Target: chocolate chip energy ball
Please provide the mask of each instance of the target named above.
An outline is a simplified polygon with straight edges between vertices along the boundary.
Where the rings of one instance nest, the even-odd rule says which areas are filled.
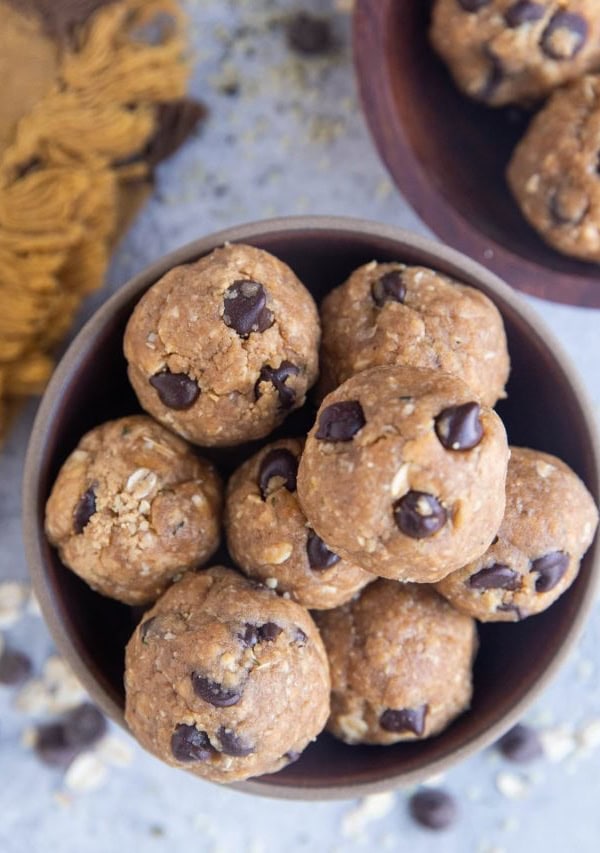
[[[279,770],[294,760],[324,727],[329,711],[330,678],[326,654],[318,632],[306,608],[257,586],[231,570],[218,567],[188,575],[169,589],[135,631],[126,649],[126,721],[142,746],[170,764],[217,782],[231,782]]]
[[[379,580],[364,590],[357,600],[334,610],[317,614],[317,621],[330,661],[332,685],[331,713],[327,727],[335,736],[350,744],[362,743],[387,744],[429,737],[438,733],[469,706],[472,693],[472,665],[477,649],[475,621],[450,607],[431,587]]]
[[[328,547],[308,524],[299,504],[296,489],[297,467],[304,443],[301,439],[286,439],[269,444],[239,468],[228,482],[225,517],[228,549],[235,563],[246,573],[309,608],[326,609],[345,603],[359,590],[374,579],[372,574],[342,559]]]
[[[437,369],[460,376],[486,405],[493,405],[502,396],[509,371],[509,360],[503,322],[499,311],[483,293],[427,268],[396,263],[379,264],[373,261],[355,271],[345,283],[328,294],[320,308],[323,328],[320,390],[324,396],[351,376],[367,368],[388,364]]]
[[[219,545],[222,490],[220,478],[210,463],[196,456],[183,441],[146,416],[132,416],[105,423],[86,434],[61,468],[46,506],[46,532],[51,543],[57,547],[62,561],[98,592],[129,604],[143,604],[155,600],[178,573],[205,563]]]
[[[512,447],[506,484],[506,508],[503,522],[493,543],[481,557],[448,576],[437,585],[437,589],[456,607],[482,621],[517,621],[545,610],[572,584],[578,573],[581,559],[592,542],[597,526],[598,514],[594,501],[582,482],[566,464],[554,456],[529,449]]]
[[[492,106],[499,106],[511,103],[530,103],[541,99],[551,91],[600,64],[600,22],[597,0],[477,0],[436,0],[433,7],[430,36],[434,47],[447,64],[458,86],[469,96]]]
[[[373,368],[356,375],[325,398],[306,442],[298,473],[298,496],[309,523],[336,554],[378,575],[404,581],[433,582],[481,555],[488,547],[502,522],[508,448],[504,426],[494,411],[482,405],[461,380],[438,371],[390,366]]]
[[[142,407],[167,427],[199,445],[227,446],[266,436],[294,409],[302,405],[308,388],[315,382],[318,370],[319,322],[314,300],[289,267],[268,253],[245,245],[228,245],[189,265],[172,269],[141,298],[127,326],[123,347],[129,364],[129,377]]]
[[[591,261],[600,261],[600,179],[598,173],[598,160],[600,129],[600,76],[588,75],[554,94],[545,107],[533,119],[527,131],[515,150],[507,171],[509,185],[525,217],[547,243],[565,254]]]

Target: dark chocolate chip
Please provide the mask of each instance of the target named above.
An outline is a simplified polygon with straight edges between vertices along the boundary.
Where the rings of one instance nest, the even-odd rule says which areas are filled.
[[[477,93],[476,97],[482,101],[486,102],[491,100],[496,91],[504,79],[504,69],[501,60],[489,50],[485,52],[489,63],[488,74],[483,84]]]
[[[244,630],[242,634],[238,635],[242,642],[246,647],[251,648],[258,643],[258,632],[256,626],[249,623],[245,625]]]
[[[291,750],[284,754],[284,758],[287,759],[288,763],[293,763],[297,761],[300,757],[301,753]]]
[[[255,752],[255,747],[247,743],[244,739],[237,735],[231,730],[221,725],[217,733],[221,746],[221,752],[236,757],[245,757]]]
[[[223,311],[223,322],[232,329],[242,338],[246,338],[253,332],[264,332],[273,325],[274,319],[272,312],[267,308],[267,293],[262,284],[251,280],[239,280],[230,285],[224,294]]]
[[[420,825],[428,829],[439,831],[447,829],[454,824],[458,816],[458,809],[455,799],[448,793],[439,789],[425,788],[413,794],[409,802],[409,808],[412,818]]]
[[[279,396],[279,403],[282,409],[287,410],[294,406],[296,399],[296,393],[294,389],[286,385],[286,380],[291,376],[297,376],[300,372],[299,367],[288,361],[283,361],[279,367],[273,368],[268,365],[262,367],[260,371],[258,379],[255,386],[255,400],[261,396],[260,384],[265,382],[269,382],[273,385]]]
[[[9,649],[5,649],[0,656],[0,684],[11,686],[19,685],[26,681],[32,670],[32,664],[30,658],[20,651]]]
[[[329,19],[316,16],[306,12],[298,12],[289,21],[287,27],[287,41],[290,48],[299,53],[307,55],[321,55],[327,53],[332,49],[334,42],[331,25]]]
[[[526,613],[522,609],[515,605],[511,603],[497,605],[496,612],[511,612],[517,614],[517,620],[520,621],[526,618]]]
[[[194,379],[183,373],[173,373],[167,370],[156,374],[149,379],[150,384],[156,391],[163,405],[174,410],[187,410],[193,405],[200,395],[200,388]]]
[[[64,718],[65,739],[68,744],[82,749],[92,745],[103,737],[107,729],[107,724],[104,716],[92,703],[84,703],[69,712]]]
[[[458,0],[460,6],[466,11],[470,13],[476,12],[488,5],[492,0]]]
[[[340,561],[340,557],[329,549],[320,537],[311,529],[309,529],[306,545],[307,555],[311,569],[319,571],[327,570]]]
[[[275,640],[283,630],[280,626],[272,622],[268,622],[259,626],[248,623],[245,626],[243,634],[239,635],[244,645],[250,648],[261,642],[270,642]]]
[[[563,11],[557,11],[550,20],[541,38],[541,48],[548,57],[559,61],[572,59],[581,51],[588,37],[589,27],[587,20],[579,14]],[[554,36],[562,31],[563,36],[571,37],[567,40],[561,37],[557,42]]]
[[[509,27],[516,28],[524,24],[536,22],[543,18],[548,8],[532,0],[519,0],[511,5],[505,13],[505,20]]]
[[[35,738],[34,751],[43,763],[56,767],[67,767],[80,751],[78,747],[68,742],[66,738],[65,727],[60,721],[42,725],[37,728]]]
[[[306,645],[308,638],[305,632],[300,628],[296,626],[295,629],[293,642],[297,645],[302,647]]]
[[[392,302],[403,303],[406,296],[406,287],[404,283],[401,271],[395,270],[384,274],[372,285],[372,296],[374,301],[378,307],[382,307],[386,302]]]
[[[153,634],[153,625],[155,628],[157,617],[151,617],[142,623],[139,628],[141,641],[145,644],[152,638]]]
[[[388,709],[381,714],[379,722],[381,727],[385,730],[390,732],[399,733],[407,731],[419,736],[423,734],[425,727],[425,721],[428,710],[428,705],[424,704],[416,708]]]
[[[543,750],[541,742],[535,729],[523,724],[517,724],[497,742],[497,747],[501,754],[507,759],[516,763],[527,763],[539,758],[543,755]]]
[[[265,501],[270,490],[270,483],[275,478],[283,480],[281,484],[290,492],[294,492],[296,488],[298,461],[296,457],[290,450],[283,448],[276,448],[267,453],[263,459],[259,471],[258,482],[262,498]]]
[[[171,738],[171,751],[176,760],[181,762],[204,761],[208,760],[214,752],[206,733],[186,724],[179,724],[176,728]]]
[[[478,403],[470,402],[457,406],[448,407],[441,411],[435,419],[435,431],[442,445],[447,449],[456,451],[469,450],[478,445],[483,437],[483,429],[480,418],[481,409]]]
[[[530,572],[535,572],[539,575],[535,582],[536,592],[547,592],[553,589],[560,581],[564,575],[568,567],[570,558],[568,554],[560,551],[556,551],[547,554],[533,561],[531,565]]]
[[[331,442],[343,442],[350,441],[366,424],[363,410],[359,401],[353,400],[331,404],[320,412],[318,429],[315,434],[315,439]]]
[[[229,707],[238,703],[242,696],[242,687],[236,687],[229,688],[204,676],[194,671],[191,677],[193,689],[197,696],[208,703],[216,707]]]
[[[410,491],[392,505],[396,524],[402,533],[414,539],[420,539],[432,536],[442,529],[447,520],[447,512],[437,498],[429,494],[418,491]]]
[[[94,487],[90,486],[87,490],[81,497],[74,511],[74,529],[76,534],[81,534],[93,515],[96,513],[96,497]]]
[[[468,585],[473,588],[482,590],[495,589],[501,589],[514,591],[520,588],[521,582],[521,577],[519,573],[508,566],[500,563],[496,563],[488,567],[483,568],[471,576],[468,581]]]

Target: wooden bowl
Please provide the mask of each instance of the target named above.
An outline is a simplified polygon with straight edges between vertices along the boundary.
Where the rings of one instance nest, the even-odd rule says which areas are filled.
[[[512,443],[531,446],[559,455],[579,473],[598,500],[600,493],[599,457],[590,406],[561,348],[514,292],[489,272],[451,249],[391,227],[349,219],[306,217],[270,221],[242,226],[196,241],[158,261],[120,289],[82,329],[59,364],[41,404],[30,441],[24,481],[24,536],[33,582],[45,616],[59,648],[99,706],[124,727],[123,657],[125,645],[141,613],[97,594],[61,564],[55,550],[47,543],[43,529],[44,506],[58,469],[84,432],[108,419],[140,411],[127,377],[121,342],[125,325],[140,296],[164,273],[177,264],[193,261],[226,241],[246,242],[272,252],[291,265],[318,300],[356,267],[373,259],[425,264],[481,289],[494,300],[504,317],[513,364],[507,399],[499,406]],[[475,689],[472,707],[442,734],[429,740],[387,747],[347,746],[323,733],[298,762],[275,775],[255,779],[240,786],[244,791],[271,796],[316,799],[352,797],[416,782],[442,770],[495,740],[518,719],[561,664],[574,642],[593,600],[593,586],[598,579],[597,546],[590,548],[575,584],[549,611],[518,624],[488,624],[480,627],[481,646],[475,668]],[[308,406],[287,421],[280,434],[295,434],[311,425],[315,412]],[[250,447],[220,451],[216,458],[225,474],[250,452]]]
[[[600,307],[600,266],[572,259],[549,248],[527,223],[512,197],[505,179],[505,169],[515,145],[527,126],[528,115],[514,108],[494,109],[477,104],[458,91],[448,71],[429,44],[428,31],[432,0],[356,0],[354,27],[354,53],[363,107],[378,149],[397,186],[424,221],[440,238],[487,266],[514,287],[539,297],[581,306]]]

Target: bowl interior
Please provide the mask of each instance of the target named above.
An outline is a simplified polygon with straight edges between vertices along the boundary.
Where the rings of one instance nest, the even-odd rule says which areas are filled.
[[[43,535],[44,505],[58,469],[85,431],[107,419],[141,411],[127,380],[121,342],[125,324],[141,293],[170,266],[165,259],[121,290],[82,331],[57,371],[34,431],[26,487],[25,523],[29,557],[36,586],[55,636],[100,705],[122,723],[124,647],[141,613],[96,594],[62,565]],[[510,292],[482,270],[479,284],[476,265],[457,262],[458,255],[425,243],[413,248],[408,241],[373,229],[370,233],[348,227],[288,228],[285,224],[266,233],[245,233],[245,241],[274,253],[292,266],[318,300],[359,265],[374,259],[425,263],[477,286],[492,296],[504,316],[513,364],[507,399],[499,407],[512,443],[536,447],[559,455],[574,468],[598,497],[597,470],[590,428],[578,398],[553,349],[524,317]],[[299,761],[278,774],[248,783],[251,791],[306,792],[371,784],[419,771],[478,741],[506,718],[543,677],[577,619],[593,578],[593,551],[589,551],[575,585],[548,612],[519,624],[481,626],[473,707],[440,736],[424,742],[386,747],[348,747],[325,734],[309,747]],[[315,411],[309,404],[285,423],[278,433],[293,435],[311,426]],[[252,445],[212,454],[225,474],[230,471],[253,450]],[[193,260],[222,241],[205,241],[180,252],[176,260]]]
[[[551,249],[526,222],[511,195],[504,177],[512,151],[528,125],[530,114],[518,108],[491,109],[476,103],[460,93],[446,68],[428,43],[428,32],[432,0],[357,0],[355,31],[355,54],[365,112],[380,152],[398,186],[424,220],[442,239],[482,262],[514,286],[541,297],[569,303],[600,307],[600,266],[571,259]]]

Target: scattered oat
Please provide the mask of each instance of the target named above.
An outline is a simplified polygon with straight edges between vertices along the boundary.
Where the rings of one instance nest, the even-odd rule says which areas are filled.
[[[370,823],[381,819],[391,812],[395,805],[396,801],[394,793],[387,792],[368,796],[359,801],[358,805],[343,816],[341,824],[341,833],[344,838],[356,838]]]
[[[81,793],[95,790],[101,786],[105,781],[108,775],[107,769],[103,762],[92,752],[83,752],[73,760],[66,773],[64,779],[64,783],[67,789],[76,793]]]
[[[507,772],[502,772],[496,775],[496,788],[502,795],[509,799],[521,799],[525,797],[529,791],[530,786],[528,780],[523,776]]]
[[[106,764],[117,767],[126,767],[132,764],[134,753],[133,749],[129,742],[112,734],[106,734],[98,743],[93,751],[97,758]]]
[[[577,731],[576,735],[578,750],[584,753],[590,752],[600,747],[600,717],[585,724]]]
[[[8,628],[15,624],[22,616],[29,596],[29,587],[25,584],[14,581],[5,581],[0,584],[0,628]]]
[[[541,731],[539,734],[545,756],[553,763],[558,763],[564,760],[573,753],[577,746],[573,730],[569,726],[562,725]]]
[[[278,585],[278,579],[273,577],[269,577],[265,579],[265,584],[268,588],[272,589],[276,589]]]

